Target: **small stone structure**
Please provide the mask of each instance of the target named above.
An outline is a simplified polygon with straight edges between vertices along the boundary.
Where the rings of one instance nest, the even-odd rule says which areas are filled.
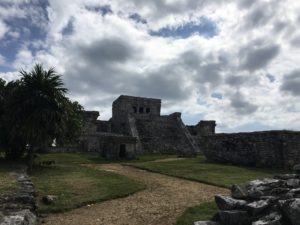
[[[231,197],[219,195],[215,196],[215,201],[220,211],[215,216],[212,221],[199,221],[194,223],[194,225],[300,225],[300,174],[285,174],[276,176],[272,179],[255,180],[242,185],[233,185],[231,189]]]
[[[214,133],[215,122],[201,122],[196,126],[185,126],[181,119],[181,113],[177,112],[169,115],[161,115],[161,100],[157,99],[122,95],[114,101],[112,105],[112,117],[109,121],[97,120],[100,112],[92,111],[85,111],[84,116],[84,126],[80,140],[81,144],[76,148],[88,152],[100,152],[104,157],[111,158],[131,158],[138,154],[175,154],[187,156],[192,156],[201,151],[194,137],[199,137],[204,134],[210,134]],[[191,135],[190,130],[196,130],[195,135]]]
[[[236,165],[240,165],[262,167],[270,167],[291,169],[296,164],[300,163],[300,132],[290,131],[266,131],[262,132],[238,133],[228,134],[202,135],[201,144],[203,152],[208,160],[216,162],[233,164]]]
[[[16,193],[9,195],[0,195],[0,225],[36,225],[37,221],[36,212],[37,206],[35,196],[36,198],[36,193],[33,184],[24,169],[17,174],[17,180],[20,188]]]

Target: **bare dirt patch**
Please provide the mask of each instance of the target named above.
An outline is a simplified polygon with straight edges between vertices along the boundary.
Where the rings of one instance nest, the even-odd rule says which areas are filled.
[[[127,197],[108,201],[76,209],[66,213],[49,215],[45,220],[43,224],[50,225],[68,225],[72,224],[89,225],[139,225],[143,224],[148,225],[161,225],[159,224],[169,225],[174,224],[176,220],[184,211],[187,208],[203,202],[211,201],[216,194],[229,194],[229,190],[199,183],[167,176],[149,172],[142,170],[118,164],[105,164],[103,165],[88,165],[94,168],[118,173],[145,183],[147,188],[143,191],[137,193]]]

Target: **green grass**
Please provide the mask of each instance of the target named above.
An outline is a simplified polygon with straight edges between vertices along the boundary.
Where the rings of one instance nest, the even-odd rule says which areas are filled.
[[[38,193],[39,206],[38,213],[51,213],[62,212],[89,204],[115,198],[124,197],[141,190],[145,188],[144,184],[114,173],[97,170],[83,166],[82,164],[100,162],[104,161],[96,156],[80,154],[46,154],[39,157],[37,161],[47,161],[52,160],[56,161],[55,165],[39,167],[38,165],[30,175],[34,183]],[[59,197],[54,205],[46,205],[41,202],[41,198],[46,195],[55,195]]]
[[[176,223],[176,225],[193,225],[195,221],[204,221],[211,220],[218,210],[218,209],[215,203],[213,202],[206,202],[208,203],[203,203],[199,205],[189,208],[179,217]]]
[[[135,163],[148,162],[156,160],[169,158],[172,157],[176,157],[178,156],[170,155],[147,155],[137,156],[137,158],[128,160],[129,159],[121,159],[117,160],[111,159],[111,160],[100,157],[99,156],[98,154],[94,154],[74,153],[53,153],[49,154],[40,154],[36,160],[37,163],[41,161],[49,161],[53,160],[57,163],[70,164],[70,163],[75,164],[81,164],[100,163],[98,164],[105,163]]]
[[[287,172],[280,170],[265,169],[259,168],[252,168],[236,166],[220,164],[212,163],[207,162],[204,156],[199,156],[195,158],[188,158],[181,160],[172,161],[166,162],[133,162],[126,163],[126,165],[130,165],[139,168],[168,175],[182,178],[223,187],[229,188],[232,184],[243,183],[250,180],[262,178],[271,177],[275,174]]]
[[[18,170],[20,170],[21,165],[15,163],[7,162],[1,159],[0,162],[0,195],[8,195],[16,192],[20,188],[17,181],[15,172]]]

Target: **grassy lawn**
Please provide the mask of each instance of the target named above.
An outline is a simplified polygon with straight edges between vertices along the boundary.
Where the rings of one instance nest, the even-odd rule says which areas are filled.
[[[39,208],[39,213],[48,213],[61,212],[89,204],[119,197],[124,197],[145,188],[144,184],[114,173],[107,172],[85,167],[80,164],[91,163],[100,163],[104,161],[96,156],[80,154],[45,154],[47,155],[42,155],[35,161],[47,161],[54,160],[56,164],[49,166],[37,166],[34,171],[30,175],[38,192]],[[41,198],[46,195],[55,195],[59,197],[54,205],[46,205],[41,202]]]
[[[98,154],[94,154],[74,153],[53,153],[49,154],[40,154],[36,160],[36,163],[43,161],[49,161],[53,160],[57,163],[70,164],[70,163],[74,164],[78,164],[103,163],[137,163],[148,162],[156,160],[165,159],[173,157],[178,157],[174,155],[148,155],[138,156],[137,158],[128,160],[128,159],[109,160],[98,156]]]
[[[189,158],[180,160],[164,162],[130,162],[125,164],[143,169],[164,174],[187,179],[201,182],[218,186],[223,187],[230,188],[232,184],[243,183],[250,180],[262,178],[271,177],[275,174],[287,172],[286,171],[278,170],[255,168],[241,167],[237,166],[209,163],[206,160],[204,156],[199,156],[196,158]]]
[[[203,203],[197,206],[192,207],[187,209],[178,219],[176,223],[176,225],[193,225],[195,221],[204,221],[212,219],[215,214],[218,210],[218,209],[215,203],[213,202],[206,202],[208,203]]]
[[[0,195],[5,195],[10,194],[16,192],[19,188],[19,186],[17,182],[16,177],[15,171],[20,169],[20,165],[16,164],[11,164],[13,163],[6,162],[1,159],[0,160]]]

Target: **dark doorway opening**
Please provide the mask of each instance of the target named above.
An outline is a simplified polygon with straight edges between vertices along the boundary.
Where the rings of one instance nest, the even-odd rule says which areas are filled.
[[[126,158],[126,145],[125,144],[122,144],[120,145],[119,158]]]
[[[142,107],[139,108],[139,113],[142,114],[144,113],[144,108]]]

